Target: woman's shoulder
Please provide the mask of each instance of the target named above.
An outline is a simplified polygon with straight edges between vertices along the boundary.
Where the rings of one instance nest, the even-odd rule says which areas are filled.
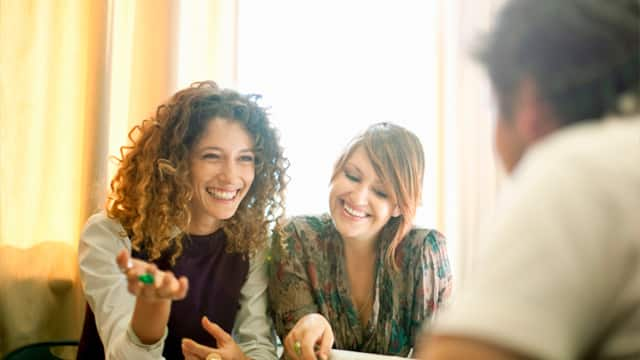
[[[129,242],[126,232],[122,226],[117,220],[109,218],[105,212],[101,211],[89,217],[81,234],[81,242],[100,242],[106,240],[112,241],[115,238],[120,238],[125,244]]]
[[[282,244],[291,253],[312,253],[324,248],[324,244],[331,238],[331,234],[335,232],[333,222],[327,213],[322,215],[303,215],[291,217],[284,223],[283,230],[283,234],[284,238]]]
[[[87,219],[85,227],[94,225],[103,226],[116,226],[120,225],[118,221],[110,218],[108,216],[104,210],[92,214],[88,219]]]
[[[432,269],[436,268],[439,276],[444,277],[448,270],[449,265],[446,244],[446,239],[443,234],[436,230],[423,228],[413,228],[406,236],[401,245],[401,262],[406,271],[412,272],[416,269]]]
[[[323,234],[332,229],[333,227],[333,222],[328,214],[324,214],[320,215],[302,215],[291,217],[285,224],[284,228],[285,232],[290,233],[295,232],[299,234],[302,232],[317,234]]]
[[[406,251],[421,253],[428,251],[439,253],[445,249],[446,249],[446,239],[444,235],[437,230],[433,229],[413,227],[405,237],[402,243]]]

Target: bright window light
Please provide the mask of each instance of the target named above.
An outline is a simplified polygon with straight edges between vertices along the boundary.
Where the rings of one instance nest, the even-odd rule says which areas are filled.
[[[419,209],[417,225],[435,228],[436,190],[437,112],[436,1],[283,1],[239,0],[238,17],[238,87],[241,91],[263,94],[263,103],[271,107],[272,118],[280,131],[282,141],[291,164],[287,208],[288,215],[316,214],[328,211],[328,185],[333,163],[348,141],[371,124],[383,121],[393,122],[414,131],[422,140],[427,161],[423,206]]]

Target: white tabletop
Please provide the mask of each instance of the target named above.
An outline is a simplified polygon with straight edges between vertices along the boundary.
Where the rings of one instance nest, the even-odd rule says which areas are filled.
[[[343,350],[332,349],[330,353],[329,360],[383,360],[404,359],[408,359],[402,357],[386,355],[367,353],[358,352]]]

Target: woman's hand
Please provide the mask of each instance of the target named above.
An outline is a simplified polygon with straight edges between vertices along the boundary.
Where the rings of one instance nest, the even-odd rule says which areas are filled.
[[[211,322],[206,316],[202,318],[202,325],[205,330],[215,338],[218,348],[213,348],[201,345],[190,339],[186,338],[182,340],[182,350],[185,360],[210,360],[214,359],[227,360],[248,360],[240,348],[229,334],[216,324]]]
[[[286,337],[283,343],[286,356],[287,359],[306,360],[327,359],[334,342],[334,335],[330,325],[324,316],[316,313],[306,315],[300,319]]]
[[[124,249],[116,256],[116,261],[118,265],[124,273],[128,282],[128,289],[130,293],[147,302],[153,302],[165,300],[178,300],[182,299],[186,296],[188,289],[188,280],[184,276],[177,279],[171,271],[160,271],[155,265],[136,259],[130,257],[127,251]],[[150,274],[153,278],[153,283],[145,284],[140,279],[140,275]]]
[[[116,262],[125,275],[128,285],[128,291],[136,297],[135,307],[131,319],[131,326],[135,334],[143,344],[154,344],[162,338],[168,321],[172,300],[178,300],[186,297],[188,286],[188,280],[184,277],[177,279],[170,271],[160,271],[155,265],[130,257],[128,251],[123,249],[116,257]]]

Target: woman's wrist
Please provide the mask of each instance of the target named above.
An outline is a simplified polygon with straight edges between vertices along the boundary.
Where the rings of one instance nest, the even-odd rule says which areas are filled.
[[[151,300],[138,297],[137,298],[131,321],[131,327],[138,339],[144,344],[153,344],[160,340],[164,334],[165,328],[168,322],[171,304],[171,300]]]

